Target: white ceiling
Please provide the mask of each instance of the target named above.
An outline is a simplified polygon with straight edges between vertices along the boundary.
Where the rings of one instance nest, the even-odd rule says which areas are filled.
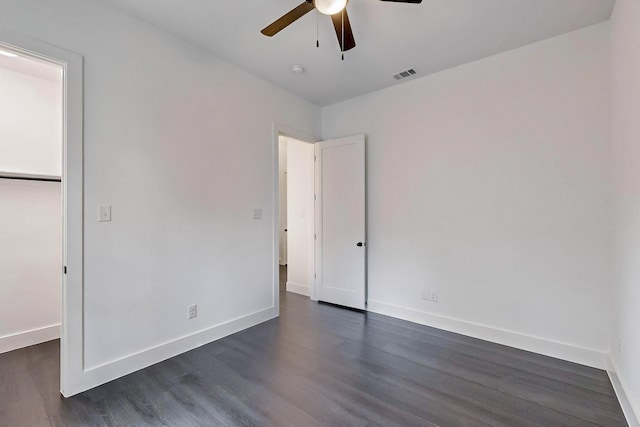
[[[106,0],[117,6],[210,51],[223,59],[321,106],[327,105],[399,83],[391,75],[408,68],[415,68],[419,77],[603,21],[609,18],[615,0],[425,0],[419,5],[369,0],[351,0],[347,7],[357,46],[345,54],[345,60],[341,62],[338,43],[329,17],[320,15],[319,26],[320,48],[316,48],[316,12],[312,11],[271,39],[259,33],[262,28],[302,2],[298,0]],[[306,73],[298,75],[291,73],[293,64],[304,65]]]

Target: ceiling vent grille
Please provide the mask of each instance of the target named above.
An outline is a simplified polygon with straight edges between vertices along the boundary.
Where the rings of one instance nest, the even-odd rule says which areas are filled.
[[[405,70],[393,75],[393,78],[397,80],[399,80],[407,78],[412,76],[416,74],[416,71],[413,68]]]

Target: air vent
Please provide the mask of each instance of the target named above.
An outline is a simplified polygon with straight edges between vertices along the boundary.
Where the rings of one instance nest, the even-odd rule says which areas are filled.
[[[416,71],[413,69],[408,69],[403,71],[402,71],[394,75],[393,76],[394,79],[399,80],[407,78],[412,76],[416,74]]]

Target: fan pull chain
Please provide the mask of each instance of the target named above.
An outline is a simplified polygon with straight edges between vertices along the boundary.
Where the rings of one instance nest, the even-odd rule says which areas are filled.
[[[316,40],[316,47],[319,48],[319,35],[318,37],[319,31],[318,32],[319,25],[319,13],[317,9],[316,10]]]
[[[344,8],[341,13],[342,23],[342,28],[341,47],[341,58],[343,62],[344,60]]]

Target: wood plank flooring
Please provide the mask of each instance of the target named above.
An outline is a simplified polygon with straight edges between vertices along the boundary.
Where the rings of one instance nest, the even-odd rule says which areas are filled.
[[[0,427],[73,426],[356,426],[601,426],[627,426],[606,372],[370,313],[366,314],[312,302],[307,298],[285,292],[281,285],[281,317],[150,367],[69,399],[61,398],[58,391],[59,342],[54,341],[0,355]]]

